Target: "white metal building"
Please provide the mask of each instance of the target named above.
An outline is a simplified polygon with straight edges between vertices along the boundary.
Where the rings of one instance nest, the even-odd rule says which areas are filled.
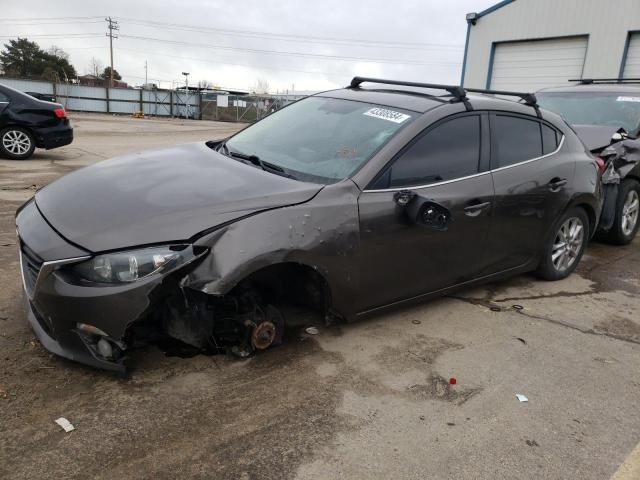
[[[543,87],[568,85],[566,80],[580,78],[640,78],[640,0],[505,0],[481,12],[467,14],[468,27],[461,83],[468,87],[500,89],[522,91],[534,91]]]

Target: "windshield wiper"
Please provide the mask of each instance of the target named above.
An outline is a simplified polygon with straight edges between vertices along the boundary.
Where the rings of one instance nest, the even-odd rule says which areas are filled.
[[[228,156],[251,162],[254,165],[259,167],[263,170],[272,172],[285,177],[295,179],[295,177],[287,172],[281,167],[272,163],[266,162],[261,159],[256,155],[251,154],[247,154],[229,149],[224,143],[222,146],[227,152]]]

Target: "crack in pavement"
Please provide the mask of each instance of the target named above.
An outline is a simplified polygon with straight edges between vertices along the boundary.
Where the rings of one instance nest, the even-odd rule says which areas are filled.
[[[573,297],[589,295],[597,293],[597,291],[593,290],[578,292],[568,292],[564,291],[558,292],[551,294],[544,294],[532,296],[514,297],[509,297],[498,299],[493,299],[493,301],[501,303],[510,301],[525,300],[536,300],[540,299],[561,298]]]
[[[566,322],[542,315],[526,312],[522,309],[506,308],[499,306],[490,299],[486,298],[471,298],[451,295],[447,297],[450,298],[468,303],[473,305],[480,306],[490,309],[499,309],[499,311],[504,311],[509,310],[529,318],[545,321],[550,323],[577,331],[584,334],[608,337],[617,340],[640,345],[640,341],[633,340],[610,332],[602,332],[592,329],[586,329],[570,323]]]

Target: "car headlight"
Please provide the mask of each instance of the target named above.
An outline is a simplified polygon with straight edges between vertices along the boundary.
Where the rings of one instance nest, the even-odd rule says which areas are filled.
[[[192,261],[204,252],[195,252],[193,247],[189,245],[176,245],[174,246],[152,247],[136,250],[99,255],[88,260],[70,267],[71,273],[82,280],[95,283],[119,284],[132,282],[149,277],[156,274],[173,270]]]

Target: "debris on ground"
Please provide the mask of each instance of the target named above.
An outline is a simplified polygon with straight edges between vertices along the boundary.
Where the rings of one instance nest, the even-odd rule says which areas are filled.
[[[516,305],[512,305],[512,309],[517,310],[522,310],[525,308],[521,305],[515,304]]]
[[[519,337],[515,337],[517,340],[526,345],[527,343],[523,338]]]
[[[305,330],[306,333],[310,335],[316,335],[320,333],[318,328],[313,326],[311,327],[307,327]]]
[[[54,421],[59,425],[59,426],[63,428],[66,433],[70,432],[74,430],[75,430],[75,428],[66,418],[62,417],[59,418]]]
[[[525,395],[521,394],[516,394],[517,399],[522,403],[523,402],[528,402],[528,399]]]
[[[452,385],[456,385],[457,383],[457,379],[455,377],[451,377],[449,380],[449,384]]]
[[[412,319],[412,324],[416,325],[420,325],[421,323],[421,321],[416,319],[414,319],[413,321]]]

